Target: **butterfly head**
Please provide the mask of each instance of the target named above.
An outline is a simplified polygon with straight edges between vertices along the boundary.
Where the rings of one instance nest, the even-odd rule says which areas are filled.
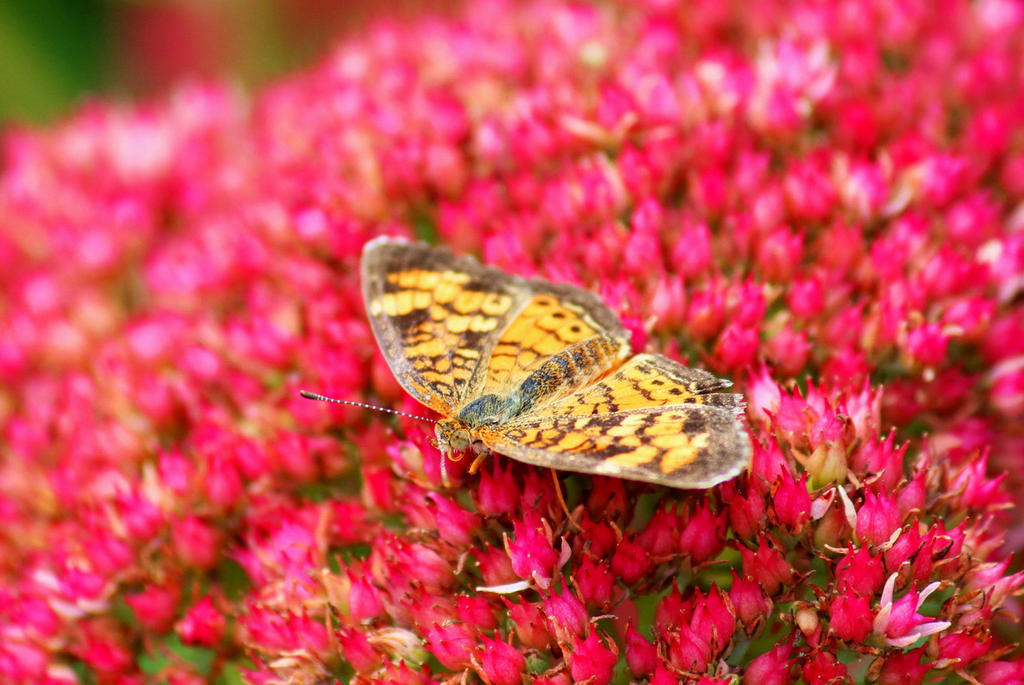
[[[438,448],[447,455],[457,452],[462,452],[471,446],[473,442],[468,426],[463,422],[455,418],[446,418],[438,421],[435,425],[435,432]]]

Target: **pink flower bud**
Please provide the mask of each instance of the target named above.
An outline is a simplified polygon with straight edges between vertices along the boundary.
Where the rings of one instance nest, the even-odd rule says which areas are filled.
[[[756,327],[747,327],[732,323],[726,326],[714,348],[714,357],[715,367],[735,372],[741,370],[754,363],[761,344],[759,333]]]
[[[515,510],[520,496],[520,491],[515,479],[507,468],[502,468],[502,459],[492,459],[491,470],[481,470],[479,481],[474,492],[477,509],[485,516],[495,516]]]
[[[801,331],[795,331],[788,323],[785,328],[775,334],[765,342],[765,357],[777,368],[777,372],[780,377],[797,377],[807,365],[811,350],[811,344],[806,334]]]
[[[835,574],[835,580],[837,591],[842,594],[853,593],[863,597],[872,597],[881,588],[884,581],[884,567],[880,558],[872,557],[868,548],[860,547],[850,551],[837,564]]]
[[[616,571],[613,558],[613,566],[610,570],[606,564],[596,562],[587,555],[573,574],[573,579],[582,599],[585,603],[605,607],[610,606],[614,599],[615,579],[613,572],[619,574],[625,582],[631,583],[636,581],[626,580],[626,576],[620,571]]]
[[[779,550],[778,544],[768,535],[762,535],[759,540],[758,548],[752,551],[744,547],[740,548],[743,564],[744,576],[759,583],[770,596],[776,594],[782,586],[792,582],[795,571]]]
[[[724,545],[724,522],[721,515],[716,515],[706,503],[697,506],[697,510],[688,516],[684,514],[681,518],[680,525],[681,531],[679,545],[680,553],[690,556],[693,563],[699,563],[715,557],[720,553]]]
[[[787,283],[791,281],[803,257],[803,236],[799,233],[792,232],[783,226],[771,231],[757,247],[756,262],[764,278],[769,281],[779,283]]]
[[[512,567],[511,560],[506,550],[500,547],[485,546],[474,551],[474,555],[484,581],[487,586],[497,586],[513,582],[519,579]]]
[[[384,609],[381,597],[381,592],[371,583],[368,577],[350,570],[346,573],[349,581],[348,606],[348,613],[354,621],[362,622],[380,615]]]
[[[443,540],[458,548],[465,548],[471,544],[473,536],[480,526],[479,520],[475,514],[462,508],[451,499],[436,493],[428,493],[427,498],[434,504],[435,508],[433,515],[438,533]]]
[[[180,590],[176,585],[161,586],[153,584],[147,584],[141,593],[126,596],[125,600],[131,607],[139,623],[148,630],[159,633],[165,632],[170,629],[177,612],[177,606],[180,595]]]
[[[1024,659],[1015,661],[1004,661],[998,660],[979,664],[974,669],[974,674],[983,685],[1000,685],[1017,681],[1024,679]]]
[[[513,603],[506,599],[503,600],[508,610],[508,616],[515,628],[520,642],[528,648],[539,649],[546,649],[552,642],[552,637],[547,627],[547,621],[539,606],[520,597],[519,603]]]
[[[692,279],[697,276],[703,274],[712,262],[712,249],[710,239],[710,231],[705,223],[685,225],[681,232],[671,255],[672,272],[678,273],[685,278]]]
[[[677,669],[689,672],[697,672],[704,671],[713,656],[713,651],[707,640],[710,636],[706,636],[692,629],[685,623],[670,631],[662,630],[662,638],[667,645],[668,657],[672,665]]]
[[[426,629],[425,633],[429,646],[430,651],[444,667],[454,671],[458,671],[468,668],[471,664],[473,652],[479,643],[477,631],[465,624],[453,623],[443,626],[435,626]]]
[[[690,624],[695,631],[703,636],[711,647],[714,654],[719,654],[729,645],[736,628],[736,616],[726,594],[719,588],[713,584],[706,597],[702,597],[700,591],[696,590],[694,612]]]
[[[638,543],[627,538],[623,538],[618,545],[611,561],[611,570],[623,580],[627,585],[631,585],[647,575],[652,568],[652,564],[644,547]]]
[[[230,509],[239,502],[244,493],[244,487],[238,470],[231,459],[220,455],[213,455],[210,460],[206,475],[203,481],[203,486],[208,500],[220,510]]]
[[[213,646],[220,642],[224,633],[226,622],[225,616],[215,606],[210,596],[206,596],[190,607],[184,617],[176,626],[176,630],[185,643],[207,646]]]
[[[709,289],[691,293],[687,316],[686,330],[690,336],[699,341],[708,340],[718,333],[723,323],[725,316],[724,297],[720,291],[713,287]]]
[[[810,683],[833,683],[848,682],[849,674],[845,665],[839,662],[833,654],[824,651],[818,652],[805,663],[802,670],[803,681]]]
[[[859,539],[873,545],[879,545],[887,541],[896,530],[901,526],[902,520],[899,510],[894,501],[885,495],[876,495],[867,489],[864,494],[864,502],[858,510],[857,515],[856,533]]]
[[[558,559],[558,555],[548,537],[549,533],[542,524],[538,516],[528,516],[522,521],[513,521],[514,538],[505,537],[506,545],[513,569],[519,578],[535,580],[545,586],[553,576]]]
[[[663,557],[676,553],[679,539],[679,532],[678,528],[679,516],[670,508],[662,505],[653,515],[644,529],[637,535],[636,540],[647,552],[652,558]]]
[[[171,532],[176,553],[188,564],[201,569],[209,569],[214,567],[220,559],[221,545],[221,534],[215,527],[194,516],[186,516],[173,526]]]
[[[480,639],[479,668],[481,677],[494,685],[520,685],[526,665],[525,658],[512,646],[499,640],[493,640],[481,635]]]
[[[374,670],[380,666],[382,659],[381,654],[374,649],[365,633],[355,629],[343,629],[338,632],[337,636],[343,657],[358,673],[367,673]]]
[[[596,630],[591,632],[585,640],[576,640],[574,649],[570,652],[569,661],[571,674],[574,682],[589,682],[595,685],[605,685],[611,681],[614,669],[618,659],[618,650],[614,642],[610,641],[607,647]]]
[[[112,679],[116,675],[128,671],[134,662],[133,653],[123,644],[111,637],[90,634],[85,638],[84,643],[75,647],[72,651],[83,661],[98,672],[103,679]]]
[[[543,601],[545,614],[551,634],[561,643],[572,644],[573,639],[584,635],[589,624],[589,615],[581,601],[567,588],[563,588],[561,593],[552,592]]]
[[[729,593],[731,603],[734,608],[736,617],[743,625],[748,635],[753,634],[766,619],[771,608],[771,603],[762,588],[758,583],[740,576],[733,570],[732,574],[733,578]]]
[[[878,676],[877,681],[880,685],[919,685],[924,682],[924,677],[931,668],[929,664],[922,664],[921,659],[924,654],[926,647],[920,648],[905,652],[896,652],[886,657]]]
[[[771,685],[788,685],[792,680],[791,666],[789,659],[792,649],[792,640],[777,645],[767,652],[756,658],[751,662],[745,671],[743,680],[744,684]]]
[[[911,330],[907,335],[906,350],[912,362],[923,367],[934,367],[943,363],[947,355],[948,338],[943,334],[941,324],[926,324]]]
[[[793,534],[799,533],[810,518],[811,512],[811,500],[807,488],[807,472],[803,472],[798,482],[788,475],[784,475],[773,484],[771,495],[773,507],[777,520]]]
[[[479,595],[477,596],[461,596],[457,598],[457,610],[459,619],[464,622],[479,629],[490,630],[497,627],[497,618],[495,614],[495,608],[487,596]]]
[[[975,635],[965,632],[958,632],[940,637],[938,641],[938,651],[940,659],[949,660],[952,664],[965,665],[985,655],[990,651],[993,639],[991,635]]]

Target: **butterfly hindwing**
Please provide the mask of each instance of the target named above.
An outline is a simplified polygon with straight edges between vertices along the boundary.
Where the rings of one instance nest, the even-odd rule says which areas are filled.
[[[475,390],[480,393],[511,391],[546,360],[578,343],[597,337],[608,339],[613,350],[609,363],[615,364],[629,353],[628,336],[618,319],[601,301],[590,293],[571,286],[554,284],[541,281],[531,281],[525,284],[530,292],[524,306],[501,333],[491,353],[485,377]]]
[[[487,446],[500,453],[530,464],[644,481],[680,488],[705,488],[733,477],[744,470],[749,462],[751,449],[748,436],[733,410],[709,405],[684,404],[587,415],[525,416],[501,426],[482,428],[478,436]]]

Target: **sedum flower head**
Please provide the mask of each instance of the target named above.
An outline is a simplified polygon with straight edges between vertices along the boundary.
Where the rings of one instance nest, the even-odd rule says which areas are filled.
[[[93,103],[53,130],[5,132],[0,189],[0,677],[5,682],[452,682],[900,682],[947,679],[999,684],[1024,677],[1015,613],[1021,585],[1020,456],[1024,447],[1024,156],[1021,152],[1021,9],[1009,0],[872,2],[638,3],[575,4],[541,1],[472,3],[459,15],[377,25],[345,40],[316,66],[246,98],[222,85],[190,85],[146,106]],[[754,452],[750,472],[708,491],[679,491],[600,477],[548,473],[494,455],[472,476],[467,459],[447,466],[452,488],[443,488],[439,456],[423,423],[299,399],[299,386],[422,414],[390,374],[367,324],[357,278],[361,245],[379,233],[431,239],[519,274],[574,283],[597,292],[621,317],[635,345],[730,376],[744,395]]]

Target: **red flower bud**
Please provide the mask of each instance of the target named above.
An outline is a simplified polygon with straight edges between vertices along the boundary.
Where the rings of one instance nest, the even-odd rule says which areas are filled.
[[[744,683],[763,685],[788,685],[792,680],[791,666],[789,659],[792,649],[792,638],[788,641],[777,645],[767,652],[754,659],[747,668],[744,675]]]
[[[645,638],[629,623],[626,628],[624,639],[626,662],[634,676],[641,677],[654,673],[659,661],[656,647]]]
[[[652,564],[645,549],[638,543],[627,538],[623,538],[619,543],[611,561],[612,572],[619,576],[627,585],[631,585],[647,575],[652,568]]]

